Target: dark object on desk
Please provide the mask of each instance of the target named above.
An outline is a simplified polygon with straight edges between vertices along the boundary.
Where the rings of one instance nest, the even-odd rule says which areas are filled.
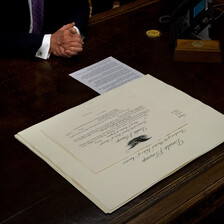
[[[222,57],[220,43],[219,41],[211,40],[196,40],[178,39],[177,42],[175,49],[174,56],[174,61],[191,62],[196,62],[215,63],[222,63]]]
[[[178,4],[173,11],[171,15],[170,21],[171,23],[169,40],[169,44],[170,46],[174,46],[176,40],[179,39],[201,39],[206,40],[210,39],[209,36],[209,30],[212,22],[214,18],[213,17],[212,0],[186,0],[179,2],[178,3]]]

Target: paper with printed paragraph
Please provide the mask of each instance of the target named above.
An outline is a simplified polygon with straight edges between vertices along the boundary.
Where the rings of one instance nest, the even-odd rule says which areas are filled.
[[[70,76],[81,82],[91,88],[97,92],[101,94],[111,90],[142,76],[145,75],[127,65],[112,57],[108,57],[108,58],[102,60],[94,64],[75,72],[71,73]]]

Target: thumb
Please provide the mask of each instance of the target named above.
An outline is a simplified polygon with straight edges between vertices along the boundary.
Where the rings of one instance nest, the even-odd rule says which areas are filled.
[[[66,25],[63,26],[63,29],[69,29],[75,26],[75,22],[71,22],[73,23],[70,23]]]

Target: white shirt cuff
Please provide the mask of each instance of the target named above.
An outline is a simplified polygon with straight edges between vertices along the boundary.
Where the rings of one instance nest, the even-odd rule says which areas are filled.
[[[80,32],[79,29],[75,26],[74,27],[79,35],[80,35],[83,41],[84,37]]]
[[[80,35],[80,33],[79,29],[75,26],[74,27],[79,35]]]
[[[49,55],[50,44],[51,34],[48,34],[44,35],[44,36],[41,47],[40,47],[36,53],[36,55],[35,56],[42,59],[47,59],[50,57],[50,53]]]

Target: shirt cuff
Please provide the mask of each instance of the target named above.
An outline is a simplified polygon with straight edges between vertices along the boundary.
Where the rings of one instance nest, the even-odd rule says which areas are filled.
[[[84,37],[80,32],[78,28],[79,27],[74,26],[74,27],[79,35],[80,35],[83,41]]]
[[[44,35],[44,36],[41,47],[37,50],[39,51],[37,51],[35,56],[42,59],[48,59],[50,56],[49,50],[50,48],[50,44],[51,34],[48,34]]]
[[[78,27],[74,26],[74,27],[79,35],[80,35],[80,31],[79,31]]]

